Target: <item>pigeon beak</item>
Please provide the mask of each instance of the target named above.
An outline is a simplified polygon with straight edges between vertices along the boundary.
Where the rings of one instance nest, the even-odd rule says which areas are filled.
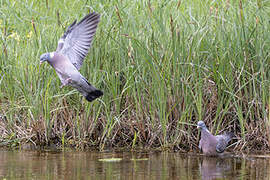
[[[200,126],[197,126],[197,129],[200,129]]]
[[[43,62],[45,61],[40,61],[40,66]]]

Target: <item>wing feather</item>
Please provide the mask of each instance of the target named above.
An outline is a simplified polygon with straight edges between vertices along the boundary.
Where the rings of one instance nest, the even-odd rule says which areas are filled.
[[[76,20],[69,26],[64,34],[60,39],[58,42],[58,46],[56,51],[63,54],[68,57],[68,58],[75,67],[79,70],[83,63],[84,59],[88,53],[99,22],[100,16],[100,15],[94,12],[90,13],[84,17],[81,21],[76,24]]]
[[[227,133],[220,135],[215,136],[215,138],[216,138],[218,142],[216,148],[217,152],[222,153],[220,152],[224,152],[229,142],[234,136],[234,134],[230,132],[228,133]]]

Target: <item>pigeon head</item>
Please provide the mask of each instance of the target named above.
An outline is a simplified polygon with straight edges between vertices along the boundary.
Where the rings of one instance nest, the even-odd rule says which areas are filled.
[[[41,64],[46,61],[49,61],[53,58],[54,54],[55,53],[45,53],[41,55],[40,58],[40,64]]]
[[[207,128],[204,122],[202,121],[198,121],[197,126],[198,129],[207,130]]]

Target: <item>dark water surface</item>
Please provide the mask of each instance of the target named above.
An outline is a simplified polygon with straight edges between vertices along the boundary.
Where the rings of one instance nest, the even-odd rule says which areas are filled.
[[[27,151],[0,151],[0,179],[115,179],[113,180],[121,179],[125,180],[132,179],[150,179],[154,180],[173,179],[247,179],[270,179],[270,158],[266,156],[258,156],[238,157],[230,155],[222,158],[212,158],[199,155],[192,155],[176,153],[133,153],[129,152],[115,153],[89,152],[49,152]]]

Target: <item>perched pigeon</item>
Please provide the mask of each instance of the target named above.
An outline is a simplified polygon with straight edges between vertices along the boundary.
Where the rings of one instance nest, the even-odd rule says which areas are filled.
[[[219,135],[215,136],[210,133],[205,124],[203,121],[199,121],[197,124],[197,128],[201,129],[201,139],[199,143],[199,147],[203,152],[206,155],[215,156],[221,153],[223,153],[227,146],[229,142],[234,136],[234,134],[232,133],[226,133],[222,135]]]
[[[86,56],[91,45],[92,40],[94,36],[100,19],[100,15],[94,12],[87,15],[78,23],[76,23],[76,20],[69,26],[64,34],[58,42],[58,46],[56,52],[45,53],[41,55],[40,59],[40,63],[47,61],[55,70],[62,83],[61,87],[69,85],[75,88],[85,97],[87,101],[92,101],[97,98],[103,95],[102,91],[97,89],[88,82],[85,77],[82,76],[78,70],[79,70],[83,63],[83,61]]]

